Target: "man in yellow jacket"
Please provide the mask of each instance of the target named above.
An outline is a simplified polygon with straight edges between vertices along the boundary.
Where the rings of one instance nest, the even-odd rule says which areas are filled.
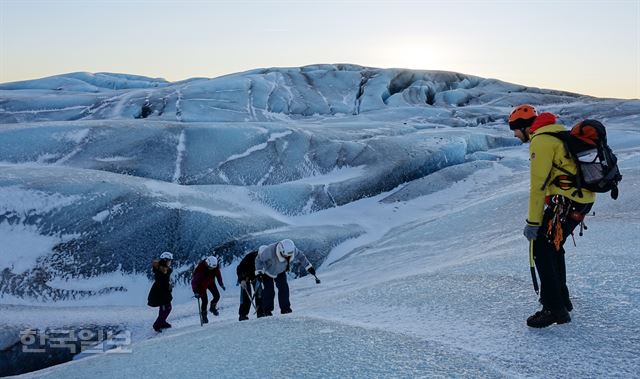
[[[566,283],[566,270],[563,246],[567,238],[582,221],[591,208],[595,199],[595,193],[584,189],[578,194],[565,172],[576,173],[576,165],[568,153],[562,140],[551,134],[565,130],[564,126],[556,123],[556,117],[550,113],[542,113],[538,115],[534,107],[526,103],[515,108],[509,116],[509,127],[523,143],[530,142],[530,190],[528,214],[523,234],[530,242],[530,251],[541,282],[540,298],[543,308],[527,319],[527,326],[539,328],[546,327],[555,323],[562,324],[572,321],[569,313],[573,308]]]

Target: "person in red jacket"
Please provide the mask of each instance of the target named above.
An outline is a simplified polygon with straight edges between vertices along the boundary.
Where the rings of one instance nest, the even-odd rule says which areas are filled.
[[[204,324],[208,322],[207,315],[207,304],[208,300],[207,293],[207,289],[210,291],[213,297],[210,304],[209,309],[215,316],[218,316],[217,304],[220,298],[220,294],[216,286],[215,281],[216,277],[221,288],[226,291],[218,264],[218,259],[214,256],[210,256],[198,263],[193,273],[191,284],[194,295],[202,300],[201,309],[200,310]]]

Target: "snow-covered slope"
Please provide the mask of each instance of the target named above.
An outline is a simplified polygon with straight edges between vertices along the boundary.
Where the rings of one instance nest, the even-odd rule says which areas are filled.
[[[632,347],[637,342],[640,290],[634,276],[639,227],[637,181],[640,159],[640,101],[589,98],[574,94],[530,88],[456,73],[373,69],[350,65],[319,65],[300,68],[256,70],[214,79],[195,79],[177,83],[119,74],[72,74],[33,81],[0,85],[0,304],[2,316],[0,372],[21,362],[19,332],[25,328],[77,328],[94,325],[132,332],[134,354],[104,355],[53,368],[40,374],[56,377],[114,376],[114,366],[124,377],[158,371],[161,377],[202,376],[214,355],[219,376],[351,377],[516,376],[552,377],[629,376],[640,362]],[[526,147],[513,138],[504,120],[512,105],[529,101],[544,111],[555,112],[567,126],[585,117],[601,119],[608,126],[610,142],[620,157],[624,177],[617,203],[601,195],[586,233],[569,252],[568,270],[576,307],[573,324],[542,331],[527,330],[523,320],[537,308],[529,277],[526,242],[520,234],[526,210],[528,167]],[[305,277],[292,281],[294,314],[270,319],[237,323],[238,289],[233,287],[235,263],[247,250],[285,237],[292,238],[320,270],[321,286]],[[187,283],[195,261],[213,252],[222,259],[227,290],[223,295],[221,317],[200,329]],[[176,256],[173,330],[157,337],[150,328],[156,310],[145,307],[150,260],[166,249]],[[540,355],[554,353],[547,365],[539,365]]]
[[[158,78],[154,79],[142,76],[111,73],[98,73],[94,74],[85,72],[76,72],[67,74],[53,76],[45,78],[0,84],[0,90],[41,90],[65,92],[88,92],[111,91],[127,89],[132,89],[161,87],[169,84],[164,80]]]
[[[526,327],[524,319],[538,307],[528,272],[527,243],[520,231],[527,200],[527,154],[525,145],[493,151],[502,159],[485,164],[470,175],[463,164],[457,181],[436,192],[426,182],[424,195],[393,203],[383,201],[402,189],[294,219],[297,224],[359,222],[368,233],[337,246],[317,274],[324,280],[320,286],[305,278],[292,281],[292,314],[237,323],[238,288],[230,288],[223,295],[221,316],[201,329],[193,312],[195,305],[184,293],[178,298],[171,320],[176,327],[149,340],[148,326],[155,315],[136,313],[132,354],[104,354],[43,370],[26,377],[81,377],[144,376],[152,371],[156,377],[209,377],[213,371],[219,378],[295,377],[316,378],[339,377],[540,377],[635,377],[640,360],[638,352],[640,289],[636,276],[640,225],[640,135],[632,128],[621,127],[612,132],[614,146],[618,146],[624,178],[619,201],[600,196],[583,238],[576,236],[577,248],[567,243],[568,280],[575,307],[570,324],[535,331]],[[59,310],[63,315],[73,310]]]

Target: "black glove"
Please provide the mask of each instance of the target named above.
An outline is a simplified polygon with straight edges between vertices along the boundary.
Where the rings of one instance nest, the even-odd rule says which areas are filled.
[[[222,290],[225,291],[226,291],[226,287],[223,285],[221,285]]]
[[[312,275],[314,276],[316,275],[316,271],[315,271],[314,267],[310,267],[307,271]]]
[[[200,298],[200,297],[199,293],[194,292],[194,297],[196,298]]]

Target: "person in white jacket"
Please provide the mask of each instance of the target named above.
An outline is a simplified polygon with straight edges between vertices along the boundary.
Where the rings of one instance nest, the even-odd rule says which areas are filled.
[[[255,262],[256,288],[262,288],[260,295],[256,296],[258,301],[256,302],[257,310],[257,317],[271,316],[274,309],[274,300],[275,296],[274,281],[278,291],[278,301],[280,308],[282,314],[292,313],[289,297],[289,288],[286,274],[293,264],[301,265],[312,275],[316,278],[316,283],[320,282],[316,277],[314,268],[305,255],[301,251],[297,249],[293,241],[289,239],[285,239],[281,241],[267,246],[260,246]]]

